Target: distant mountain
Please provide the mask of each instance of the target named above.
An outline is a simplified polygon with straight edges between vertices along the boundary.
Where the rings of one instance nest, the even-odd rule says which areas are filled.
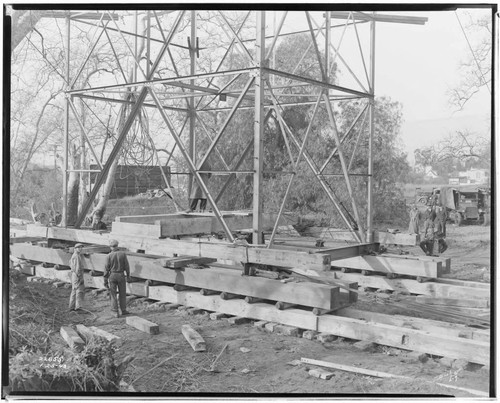
[[[403,142],[404,149],[408,152],[408,158],[412,166],[414,163],[414,158],[413,154],[415,149],[432,145],[447,137],[450,134],[458,130],[474,132],[484,136],[490,135],[490,119],[488,115],[469,115],[446,118],[409,121],[403,124],[401,132],[401,138]]]

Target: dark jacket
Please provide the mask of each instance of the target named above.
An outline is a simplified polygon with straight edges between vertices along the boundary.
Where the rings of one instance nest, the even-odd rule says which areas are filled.
[[[126,255],[123,251],[117,250],[113,250],[107,255],[106,259],[104,277],[108,278],[111,273],[121,273],[125,272],[127,276],[131,276],[130,275],[129,263]]]

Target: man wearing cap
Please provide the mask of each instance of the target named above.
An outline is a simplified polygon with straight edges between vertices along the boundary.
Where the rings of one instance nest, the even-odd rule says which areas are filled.
[[[84,291],[85,291],[84,280],[84,276],[83,276],[85,265],[81,252],[84,245],[78,242],[74,247],[74,252],[70,260],[71,276],[72,285],[72,289],[70,297],[69,308],[70,311],[81,311],[81,307],[83,303]]]
[[[119,317],[118,303],[116,294],[119,293],[119,303],[122,314],[125,315],[130,313],[126,311],[126,281],[128,281],[130,277],[129,263],[126,254],[122,251],[118,250],[118,241],[112,239],[110,242],[111,251],[107,256],[105,265],[104,282],[105,287],[109,289],[112,305],[112,309],[116,314],[117,317]]]

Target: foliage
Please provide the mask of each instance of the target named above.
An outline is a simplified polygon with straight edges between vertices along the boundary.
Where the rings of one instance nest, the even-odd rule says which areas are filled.
[[[75,352],[65,349],[52,349],[48,352],[32,351],[24,350],[9,359],[9,367],[10,387],[13,392],[24,391],[28,392],[37,391],[83,391],[87,392],[94,391],[113,391],[118,389],[119,378],[117,378],[116,368],[114,361],[115,346],[102,338],[92,338],[82,352]]]
[[[459,171],[464,171],[473,168],[480,168],[491,169],[491,140],[469,131],[459,131],[449,134],[446,138],[434,145],[422,148],[415,151],[416,163],[422,166],[431,166],[436,172],[440,176],[446,177]]]
[[[61,206],[62,186],[62,175],[60,170],[46,169],[40,168],[33,164],[26,172],[25,176],[16,193],[10,192],[10,216],[18,218],[32,220],[29,210],[30,205],[30,201],[36,201],[37,211],[44,212],[48,212],[52,202],[56,206]],[[11,184],[13,179],[11,176]]]

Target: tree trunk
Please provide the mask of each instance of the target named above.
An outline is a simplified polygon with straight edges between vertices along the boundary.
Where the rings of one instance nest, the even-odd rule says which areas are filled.
[[[104,216],[107,206],[114,183],[115,175],[121,154],[121,152],[119,152],[109,169],[105,183],[102,188],[100,197],[97,205],[92,212],[91,216],[95,211],[100,210]],[[121,133],[124,124],[132,108],[125,104],[123,104],[120,110],[120,114],[117,133]],[[138,45],[137,58],[139,61],[145,48],[145,43],[144,38],[140,38],[140,41]],[[146,29],[146,15],[140,19],[140,28],[138,31],[144,34]],[[135,65],[129,73],[128,82],[133,81]],[[123,97],[130,100],[130,94],[127,94]]]
[[[67,196],[68,194],[67,215],[67,226],[74,226],[78,215],[79,187],[79,172],[69,172]],[[80,159],[77,153],[76,147],[74,147],[71,155],[70,162],[70,169],[80,169]]]

